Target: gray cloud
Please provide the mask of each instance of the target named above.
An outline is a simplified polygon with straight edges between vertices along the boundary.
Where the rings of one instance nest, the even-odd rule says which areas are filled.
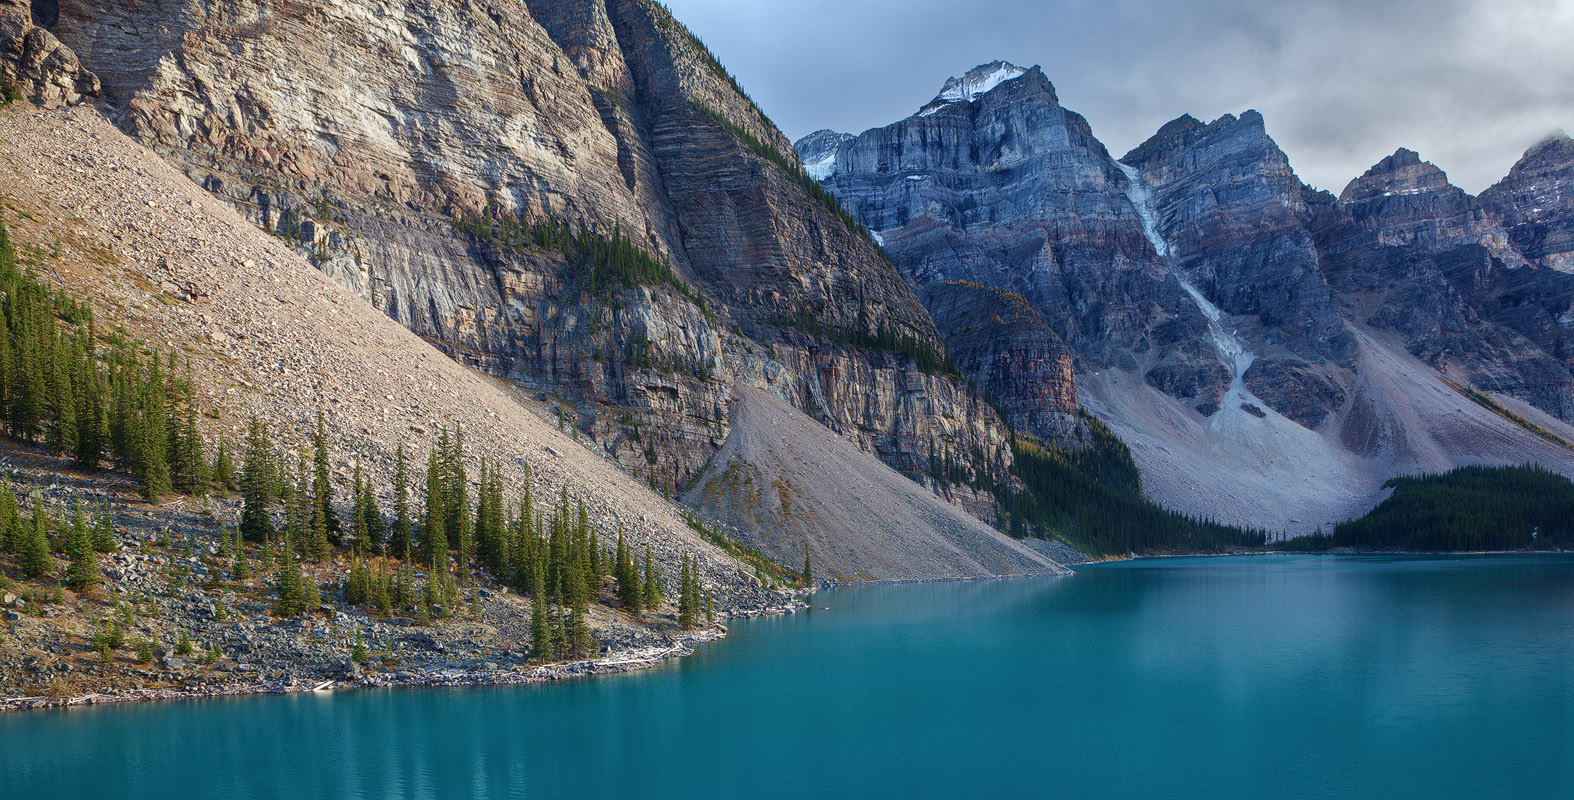
[[[1567,0],[1209,0],[1169,3],[1140,0],[669,0],[674,13],[700,35],[788,135],[795,138],[820,127],[857,132],[903,118],[930,99],[947,77],[996,58],[1043,67],[1066,106],[1087,116],[1096,133],[1118,157],[1170,119],[1187,112],[1205,120],[1256,107],[1304,180],[1333,192],[1399,146],[1411,147],[1447,171],[1456,184],[1476,193],[1502,176],[1526,148],[1558,129],[1574,127],[1574,59],[1566,55],[1574,36],[1574,3]]]

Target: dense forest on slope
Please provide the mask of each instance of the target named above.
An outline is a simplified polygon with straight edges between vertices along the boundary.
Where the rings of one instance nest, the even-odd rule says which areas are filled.
[[[1463,551],[1566,547],[1574,544],[1574,482],[1537,466],[1491,467],[1471,466],[1456,469],[1444,474],[1394,478],[1385,484],[1395,492],[1364,517],[1337,525],[1331,537],[1301,537],[1308,550],[1319,546],[1346,547],[1364,550]]]
[[[1003,504],[1013,536],[1058,537],[1090,556],[1195,552],[1218,552],[1237,547],[1261,547],[1267,542],[1266,532],[1238,528],[1169,511],[1149,502],[1142,494],[1138,470],[1125,445],[1102,421],[1084,413],[1082,421],[1088,432],[1089,446],[1076,451],[1051,447],[1019,434],[1015,439],[1013,473],[1025,488],[1000,493],[1008,498]]]

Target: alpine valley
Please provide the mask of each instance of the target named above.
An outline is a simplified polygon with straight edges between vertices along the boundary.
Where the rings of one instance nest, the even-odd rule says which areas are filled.
[[[1254,110],[1206,123],[1184,115],[1117,159],[1039,70],[994,61],[952,79],[911,117],[856,135],[821,130],[792,144],[688,28],[654,0],[331,0],[314,4],[263,0],[0,0],[0,287],[5,291],[0,380],[8,483],[0,488],[0,695],[8,708],[179,696],[404,684],[519,683],[645,668],[726,633],[726,619],[795,612],[824,583],[1066,575],[1068,565],[1131,555],[1259,550],[1294,537],[1326,547],[1364,515],[1374,542],[1411,496],[1542,498],[1503,549],[1561,547],[1574,450],[1574,141],[1549,138],[1480,196],[1467,195],[1416,153],[1401,148],[1333,196],[1304,185]]]

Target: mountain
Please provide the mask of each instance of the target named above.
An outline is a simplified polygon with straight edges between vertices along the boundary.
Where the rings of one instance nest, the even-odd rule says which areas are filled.
[[[653,487],[679,495],[726,445],[740,387],[765,391],[904,474],[926,481],[937,458],[973,476],[1007,473],[1012,459],[1007,426],[983,392],[965,380],[925,306],[869,235],[811,180],[790,144],[697,39],[660,4],[644,0],[513,0],[489,7],[353,2],[320,7],[175,2],[154,9],[132,2],[33,4],[20,26],[72,57],[83,91],[117,126],[356,296],[457,360],[555,401],[565,425]],[[992,522],[997,504],[981,480],[949,486],[945,498]],[[1063,369],[1055,353],[1033,350],[1020,370]],[[839,529],[833,534],[856,550],[862,531]]]
[[[1565,138],[1532,149],[1504,182],[1473,199],[1408,150],[1385,159],[1336,198],[1302,184],[1255,110],[1207,122],[1182,115],[1118,160],[1098,141],[1084,118],[1062,106],[1043,71],[994,61],[948,81],[937,96],[905,119],[855,135],[821,131],[797,143],[826,188],[875,234],[924,302],[965,372],[986,388],[1017,428],[1047,440],[1063,439],[1077,403],[1103,417],[1133,451],[1149,497],[1191,515],[1293,533],[1328,527],[1374,506],[1389,475],[1445,470],[1459,464],[1536,462],[1567,474],[1574,468],[1567,399],[1573,375],[1564,354],[1567,275],[1559,271],[1569,157]],[[1027,369],[1005,374],[987,367],[1023,352],[1022,331],[1032,331],[1047,364],[1056,345],[1070,355],[1071,370],[1052,380]],[[983,313],[954,313],[981,292],[1020,299],[1042,322],[990,327]]]

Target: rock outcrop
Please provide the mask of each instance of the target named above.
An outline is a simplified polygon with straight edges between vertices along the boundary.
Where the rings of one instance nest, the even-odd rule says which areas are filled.
[[[57,107],[75,104],[98,96],[100,89],[97,76],[83,68],[74,51],[60,43],[49,29],[56,24],[58,10],[53,0],[0,0],[0,92],[13,91],[19,96],[45,107]],[[10,97],[0,97],[0,102],[7,101]]]
[[[1411,150],[1401,148],[1346,186],[1339,198],[1340,208],[1365,227],[1375,231],[1379,245],[1391,247],[1415,247],[1430,251],[1446,250],[1469,244],[1479,244],[1509,265],[1520,266],[1525,260],[1510,246],[1507,233],[1490,212],[1490,208],[1450,183],[1443,171]]]
[[[1574,142],[1565,134],[1558,134],[1529,149],[1504,179],[1481,194],[1480,200],[1507,232],[1511,244],[1529,263],[1566,272],[1574,272]]]

